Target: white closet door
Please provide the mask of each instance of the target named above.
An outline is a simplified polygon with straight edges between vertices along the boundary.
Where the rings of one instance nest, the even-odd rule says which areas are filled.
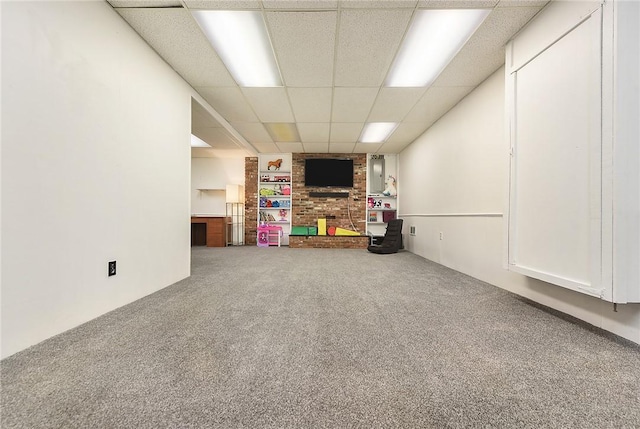
[[[510,80],[513,91],[510,130],[512,147],[509,212],[509,268],[523,274],[596,296],[602,296],[601,277],[601,57],[601,11],[598,10],[511,74]]]

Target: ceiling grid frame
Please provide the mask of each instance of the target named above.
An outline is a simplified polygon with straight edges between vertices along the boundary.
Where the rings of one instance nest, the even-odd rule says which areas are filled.
[[[184,11],[191,17],[179,25],[192,25],[202,33],[191,12],[195,9],[226,10],[251,10],[260,12],[270,38],[269,43],[274,53],[289,110],[295,125],[318,119],[312,116],[313,96],[294,96],[289,83],[285,81],[282,46],[276,46],[275,30],[269,21],[269,14],[300,12],[305,13],[336,12],[333,46],[329,116],[328,122],[318,122],[309,128],[311,138],[323,141],[311,141],[299,131],[301,150],[306,151],[305,144],[315,150],[324,147],[350,151],[349,153],[373,150],[375,145],[359,143],[359,136],[353,142],[343,143],[344,137],[333,139],[349,130],[351,136],[355,127],[337,117],[337,76],[341,66],[339,62],[342,30],[345,24],[344,14],[352,12],[367,19],[368,12],[403,11],[410,11],[409,19],[401,30],[402,34],[397,45],[393,42],[391,61],[385,67],[383,82],[375,87],[375,95],[371,105],[364,105],[368,112],[364,122],[400,122],[395,130],[376,151],[384,153],[397,153],[419,136],[500,66],[496,61],[504,62],[502,53],[504,44],[547,4],[548,0],[431,0],[385,1],[348,3],[344,0],[311,0],[303,2],[280,0],[106,0],[176,72],[188,80],[181,71],[190,66],[184,62],[185,55],[165,58],[165,52],[192,52],[191,41],[196,36],[202,38],[204,34],[197,35],[191,30],[182,33],[176,26],[169,31],[179,31],[176,38],[166,31],[162,25],[154,27],[154,11],[166,10],[165,18],[171,16],[169,10]],[[493,27],[489,28],[483,23],[429,87],[410,104],[400,96],[390,96],[391,92],[384,94],[384,84],[417,12],[422,9],[477,8],[493,9],[487,19],[493,16]],[[256,117],[259,122],[245,122],[249,130],[260,124],[264,131],[258,139],[253,131],[251,138],[246,138],[235,121],[220,115],[237,132],[229,134],[243,137],[252,146],[270,148],[277,144],[268,135],[258,112],[243,89],[232,78],[233,86],[242,96],[236,100],[220,99],[208,104],[218,112],[217,103],[237,103],[239,111],[245,109]],[[186,80],[198,94],[205,89],[225,88],[213,80],[205,86],[199,86],[197,82]],[[207,52],[193,56],[208,61],[221,61],[209,44]],[[487,54],[492,56],[493,64],[478,64]],[[384,112],[394,113],[394,120],[381,121]],[[296,104],[302,103],[302,118],[296,116]],[[403,110],[401,117],[394,106],[394,99],[401,101],[398,108]],[[328,127],[329,141],[325,143],[323,127]],[[375,53],[375,45],[366,47],[367,52]],[[444,99],[437,98],[449,92],[448,87],[453,92]],[[424,130],[418,133],[419,123],[424,124]],[[471,54],[466,48],[472,45],[475,51]],[[284,20],[285,38],[288,26]],[[482,68],[481,74],[475,72],[475,68]],[[356,79],[349,79],[353,83],[363,82]],[[357,22],[358,26],[368,24]],[[428,91],[437,87],[438,91]]]

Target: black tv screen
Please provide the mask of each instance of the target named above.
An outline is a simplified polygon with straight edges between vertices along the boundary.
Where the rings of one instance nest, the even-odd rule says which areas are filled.
[[[340,158],[309,158],[305,160],[305,186],[312,187],[353,187],[353,160]]]

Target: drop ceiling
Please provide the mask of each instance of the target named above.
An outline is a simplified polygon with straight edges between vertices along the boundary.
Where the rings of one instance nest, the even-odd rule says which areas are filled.
[[[528,22],[549,1],[545,0],[397,0],[387,1],[331,0],[107,0],[111,5],[158,54],[195,89],[205,102],[192,102],[192,133],[211,145],[213,149],[193,149],[194,155],[222,157],[274,152],[399,153],[484,80],[504,64],[506,42]],[[428,8],[490,8],[491,12],[479,28],[429,88],[389,88],[382,85],[416,10]],[[268,29],[284,85],[276,88],[244,88],[237,85],[190,13],[194,9],[231,10],[259,10],[263,16]],[[356,142],[366,122],[399,122],[397,129],[384,143],[366,144]],[[300,136],[300,142],[279,142],[273,140],[263,124],[272,122],[296,123]]]

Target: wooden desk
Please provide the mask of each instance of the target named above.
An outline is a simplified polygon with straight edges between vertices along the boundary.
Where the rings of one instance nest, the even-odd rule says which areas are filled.
[[[228,218],[223,216],[217,217],[209,217],[191,216],[191,224],[206,224],[206,247],[225,247],[227,243],[227,230],[226,226],[229,220]]]

